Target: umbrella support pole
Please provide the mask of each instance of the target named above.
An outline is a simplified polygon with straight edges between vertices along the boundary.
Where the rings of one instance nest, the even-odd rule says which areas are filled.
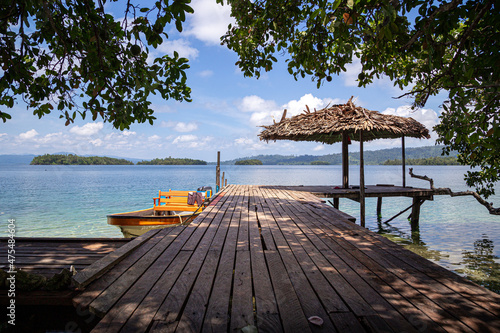
[[[363,131],[360,131],[359,137],[360,145],[360,225],[365,228],[365,191],[364,172],[363,139]]]

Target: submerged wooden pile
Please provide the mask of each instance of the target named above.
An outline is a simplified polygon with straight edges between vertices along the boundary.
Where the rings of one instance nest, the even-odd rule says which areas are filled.
[[[353,105],[352,98],[345,105],[333,105],[317,111],[311,112],[308,107],[303,113],[286,119],[286,109],[280,122],[269,126],[261,126],[266,129],[259,134],[260,140],[280,140],[284,139],[298,141],[313,141],[331,144],[342,141],[342,132],[350,134],[357,133],[363,130],[363,141],[369,141],[381,138],[397,138],[403,136],[419,138],[430,138],[428,129],[420,123],[412,118],[407,118],[398,116],[382,114],[376,111],[371,111],[361,107]],[[359,136],[351,135],[350,138],[354,140],[359,140]]]

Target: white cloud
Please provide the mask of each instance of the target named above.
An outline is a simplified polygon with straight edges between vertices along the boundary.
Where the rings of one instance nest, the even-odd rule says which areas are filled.
[[[392,108],[388,108],[382,112],[384,114],[395,115],[403,117],[410,117],[416,120],[421,123],[430,131],[431,131],[433,127],[439,123],[439,119],[438,115],[434,110],[430,109],[420,109],[412,110],[411,106],[407,105],[398,107],[397,109]]]
[[[173,140],[173,144],[181,143],[186,142],[192,142],[198,139],[199,138],[195,135],[180,135],[182,136],[178,136]]]
[[[197,58],[199,54],[199,50],[191,46],[189,41],[185,39],[179,39],[175,40],[168,40],[163,42],[157,49],[157,51],[166,54],[173,55],[176,50],[180,57],[184,57],[192,60]]]
[[[174,130],[178,132],[190,132],[194,131],[198,129],[198,125],[196,123],[192,122],[189,123],[181,122],[167,121],[169,122],[162,121],[161,126],[164,127],[172,128]]]
[[[242,137],[234,140],[234,145],[238,147],[241,150],[253,150],[251,151],[267,149],[269,147],[263,142],[261,142],[256,139],[244,137]]]
[[[156,104],[152,104],[151,107],[154,110],[155,114],[160,113],[173,113],[176,111],[169,106],[165,104],[160,104],[162,105]]]
[[[210,136],[205,137],[201,138],[195,135],[180,135],[182,136],[177,136],[173,141],[172,143],[177,145],[179,147],[183,148],[200,149],[204,149],[208,147],[210,143],[214,138]]]
[[[313,151],[321,151],[325,149],[325,146],[323,145],[320,145],[316,146],[314,149],[313,147]]]
[[[161,137],[158,135],[153,135],[148,137],[148,141],[153,142],[161,140]]]
[[[92,136],[97,134],[102,130],[104,125],[103,122],[99,122],[95,123],[88,123],[82,126],[82,127],[74,125],[69,131],[70,133],[75,134],[81,136],[88,136],[86,137]]]
[[[340,99],[321,99],[316,97],[311,94],[306,94],[298,100],[291,100],[279,108],[273,100],[266,100],[254,95],[245,97],[238,106],[241,111],[248,112],[253,112],[250,118],[250,123],[255,126],[271,124],[274,121],[279,122],[283,114],[283,110],[287,109],[287,118],[301,113],[305,110],[307,105],[311,111],[325,107],[328,105],[338,104],[346,102]]]
[[[254,95],[250,95],[252,96],[247,96],[242,99],[238,106],[241,111],[246,112],[267,112],[275,110],[278,108],[275,102],[271,100],[265,100],[261,97]]]
[[[359,74],[362,70],[362,66],[359,58],[355,58],[351,64],[348,64],[344,67],[346,67],[346,72],[342,72],[340,75],[344,82],[344,85],[348,87],[357,87],[358,85],[357,79]]]
[[[19,134],[19,138],[22,140],[31,140],[35,138],[38,134],[38,132],[34,129],[33,129],[26,132]]]
[[[96,140],[91,140],[89,141],[92,145],[96,147],[100,147],[103,146],[104,142],[100,139],[94,139]]]
[[[230,17],[231,11],[230,5],[226,4],[222,6],[213,1],[201,0],[196,0],[192,2],[191,6],[194,10],[194,14],[190,16],[188,23],[188,27],[186,30],[186,35],[191,35],[204,42],[211,45],[219,45],[221,36],[225,34],[229,23],[234,24],[234,19]]]
[[[125,136],[133,136],[137,134],[136,132],[127,130],[125,130],[122,132],[120,133],[123,134]]]
[[[200,78],[201,77],[206,78],[213,76],[214,72],[211,70],[204,70],[199,73]]]

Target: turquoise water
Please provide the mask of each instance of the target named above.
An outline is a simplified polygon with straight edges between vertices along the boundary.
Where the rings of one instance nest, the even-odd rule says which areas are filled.
[[[17,237],[122,237],[117,227],[107,225],[105,215],[150,207],[159,190],[177,189],[190,190],[203,186],[215,186],[215,166],[0,166],[0,229],[6,237],[8,219],[15,219]],[[376,199],[367,198],[367,227],[373,231],[381,233],[449,269],[464,275],[500,293],[500,217],[491,215],[473,197],[462,197],[436,196],[434,201],[427,201],[422,205],[419,233],[412,233],[407,218],[409,211],[389,223],[383,222],[410,205],[412,201],[408,198],[384,198],[381,218],[376,217]],[[283,185],[333,185],[341,183],[341,166],[222,166],[229,183],[240,184]],[[458,166],[415,166],[414,173],[434,178],[436,187],[449,187],[456,191],[467,189],[462,176],[469,168]],[[401,184],[401,166],[365,166],[365,184]],[[359,204],[347,199],[340,199],[340,209],[359,219]],[[359,169],[354,165],[350,170],[350,185],[359,184]],[[428,188],[428,182],[407,177],[407,185]],[[500,195],[488,199],[500,206]]]

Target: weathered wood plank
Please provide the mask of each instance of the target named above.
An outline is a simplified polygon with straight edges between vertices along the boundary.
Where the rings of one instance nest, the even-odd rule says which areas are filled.
[[[141,284],[135,284],[132,290],[123,296],[118,302],[103,318],[93,330],[92,333],[109,332],[144,332],[149,325],[156,311],[163,300],[163,298],[169,291],[184,267],[192,253],[189,251],[180,251],[177,256],[173,259],[169,269],[164,271],[163,274],[152,283],[151,280],[146,281],[146,278],[150,278],[153,274],[146,275]],[[140,297],[146,293],[149,294],[143,299]]]
[[[257,216],[257,212],[252,210],[261,204],[258,200],[260,196],[255,187],[253,186],[249,196],[254,199],[254,208],[250,205],[249,220],[249,228],[250,248],[252,271],[253,289],[254,289],[256,320],[258,330],[262,332],[279,332],[283,331],[276,302],[276,299],[272,288],[271,279],[267,268],[263,250],[267,248],[263,243],[263,237],[261,237],[262,224],[260,224]],[[269,228],[265,227],[268,232]]]
[[[411,323],[418,328],[423,322],[429,328],[433,327],[435,331],[440,329],[436,324],[428,318],[426,314],[433,316],[437,314],[441,316],[443,311],[431,306],[433,303],[427,303],[428,307],[422,308],[417,308],[402,297],[411,294],[413,298],[409,298],[414,301],[418,295],[418,291],[408,287],[404,281],[389,275],[382,275],[387,272],[377,262],[367,258],[363,251],[356,248],[344,240],[347,232],[351,232],[351,229],[347,229],[345,233],[337,231],[343,238],[336,237],[334,242],[326,237],[324,238],[339,256],[354,269],[359,270],[365,270],[363,280],[376,290],[380,292],[384,303],[388,302],[393,304],[393,309],[397,309],[400,312],[407,318],[412,318]],[[367,231],[357,227],[358,231],[352,233],[358,237]],[[386,283],[378,277],[384,276]],[[395,321],[390,323],[391,327],[398,322]],[[345,273],[349,275],[350,269],[346,269]],[[363,290],[363,295],[368,295],[370,294]],[[442,316],[441,320],[446,320]],[[427,301],[424,297],[423,301]],[[342,244],[342,248],[339,244]]]
[[[87,309],[91,302],[115,281],[162,239],[164,238],[164,234],[157,234],[152,237],[145,243],[134,251],[128,256],[98,279],[85,288],[85,290],[73,299],[74,306],[80,308]]]
[[[73,279],[81,289],[102,275],[112,267],[122,260],[131,252],[156,234],[161,230],[152,230],[126,243],[115,251],[99,260],[84,270],[76,274]],[[167,228],[162,230],[168,230]]]
[[[116,286],[119,290],[117,299],[108,300],[112,306],[96,328],[94,332],[154,332],[161,331],[224,332],[237,330],[248,325],[255,325],[260,332],[337,331],[341,332],[444,331],[498,331],[498,298],[477,285],[457,279],[422,259],[385,239],[348,221],[349,217],[307,192],[290,191],[284,187],[232,185],[225,189],[225,196],[205,210],[194,223],[159,239],[153,236],[86,289],[103,282],[104,290],[94,301],[101,299]],[[152,252],[158,251],[148,266],[125,286],[120,286],[126,276],[136,274],[132,268]],[[310,324],[307,318],[315,314],[325,320],[322,328]],[[40,258],[50,258],[40,250]],[[163,243],[163,251],[154,249]],[[126,261],[136,255],[135,261]],[[419,191],[412,191],[414,197]],[[27,250],[24,256],[30,257]]]
[[[103,317],[111,308],[129,289],[158,258],[172,242],[176,237],[176,232],[167,235],[135,263],[111,285],[96,298],[92,302],[89,307],[90,311],[101,317]]]
[[[178,331],[185,331],[198,332],[202,329],[203,322],[208,305],[210,295],[223,249],[224,244],[228,231],[230,222],[237,204],[241,204],[242,198],[236,195],[227,205],[227,209],[225,212],[219,211],[219,214],[223,214],[224,216],[215,236],[210,246],[209,250],[199,274],[195,282],[185,307],[175,329]],[[228,298],[224,299],[228,304]],[[229,306],[226,303],[226,308]]]
[[[301,266],[316,293],[319,297],[325,308],[328,313],[335,312],[345,312],[349,309],[332,286],[327,281],[306,251],[306,248],[311,253],[319,253],[318,249],[311,243],[296,223],[302,223],[301,219],[305,217],[300,214],[295,214],[290,207],[290,203],[283,199],[283,193],[280,191],[275,191],[276,198],[274,201],[276,209],[284,216],[288,216],[290,219],[285,219],[281,227],[282,231],[286,238],[294,255]],[[325,261],[321,264],[326,265]]]
[[[255,326],[253,315],[253,308],[251,272],[250,252],[246,250],[236,251],[236,256],[235,271],[233,281],[233,290],[232,297],[231,316],[230,329],[232,332],[236,332],[247,326],[251,325]]]
[[[125,322],[131,316],[124,329],[138,332],[136,322],[142,322],[143,331],[148,327],[147,322],[152,320],[155,313],[161,305],[173,285],[172,277],[176,278],[180,273],[179,268],[184,268],[187,263],[187,259],[191,257],[192,252],[183,248],[192,235],[197,226],[212,223],[211,213],[218,210],[223,202],[221,204],[213,206],[207,209],[208,213],[203,220],[187,227],[178,229],[176,241],[167,248],[153,265],[139,278],[135,284],[136,287],[130,289],[113,308],[118,310],[109,313],[102,321],[102,325],[108,329],[114,325],[113,322]],[[174,259],[180,256],[181,260],[177,261],[174,269],[167,269]],[[151,281],[160,281],[163,283],[156,283],[151,289]],[[165,289],[165,284],[172,282],[171,287]],[[141,302],[144,298],[145,302]]]
[[[237,239],[241,213],[241,209],[235,210],[233,206],[230,213],[226,214],[225,218],[230,218],[230,222],[224,244],[223,250],[208,304],[207,309],[202,328],[203,332],[226,332],[229,324],[230,317],[229,312],[229,308],[236,250]],[[235,199],[240,206],[242,202],[242,196],[240,196]]]
[[[312,332],[307,319],[307,318],[302,309],[301,305],[291,281],[290,280],[285,267],[278,252],[276,251],[264,251],[266,259],[269,269],[273,288],[275,292],[277,304],[281,318],[284,332]]]
[[[193,284],[202,266],[211,243],[223,218],[223,214],[217,214],[210,224],[207,231],[201,239],[193,254],[179,277],[164,301],[160,306],[153,319],[156,323],[151,329],[152,332],[158,331],[175,329],[178,321],[182,313],[181,312],[183,306],[186,302]],[[216,206],[219,205],[220,201]]]

